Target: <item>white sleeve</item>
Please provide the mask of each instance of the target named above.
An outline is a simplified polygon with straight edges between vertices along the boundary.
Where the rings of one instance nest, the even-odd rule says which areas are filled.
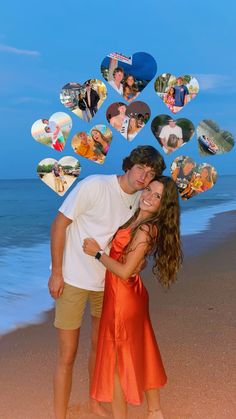
[[[161,130],[160,135],[159,133],[159,138],[166,138],[166,130],[164,126]]]
[[[100,192],[99,186],[99,182],[96,181],[96,179],[89,178],[89,179],[86,178],[78,183],[73,189],[64,201],[59,210],[62,213],[68,218],[74,221],[79,215],[83,214],[95,205]]]
[[[178,135],[177,133],[178,138],[183,138],[183,134],[182,129],[181,127],[177,127],[179,128],[178,131]]]

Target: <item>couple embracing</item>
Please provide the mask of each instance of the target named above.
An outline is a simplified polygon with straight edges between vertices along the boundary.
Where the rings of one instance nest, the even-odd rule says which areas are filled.
[[[162,175],[165,164],[159,152],[153,146],[137,146],[123,162],[124,175],[96,175],[90,176],[78,183],[62,204],[52,226],[52,271],[49,281],[49,290],[56,303],[55,327],[57,328],[59,352],[54,380],[54,406],[56,419],[65,419],[72,383],[72,372],[79,341],[80,329],[85,308],[89,300],[92,325],[91,350],[89,359],[90,405],[92,412],[104,417],[108,415],[100,402],[111,402],[114,419],[125,419],[127,415],[127,403],[140,405],[145,392],[148,408],[147,419],[163,419],[160,403],[159,389],[166,383],[166,376],[158,347],[149,317],[148,294],[141,280],[139,273],[145,265],[146,258],[151,255],[153,259],[153,273],[166,288],[175,280],[182,258],[179,229],[179,208],[177,187],[172,179]]]

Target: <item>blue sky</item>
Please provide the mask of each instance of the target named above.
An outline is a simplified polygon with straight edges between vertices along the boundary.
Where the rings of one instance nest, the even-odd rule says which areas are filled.
[[[54,112],[66,110],[59,100],[60,88],[69,81],[83,82],[90,78],[101,78],[100,65],[107,53],[117,51],[130,55],[135,52],[144,51],[152,55],[157,61],[157,76],[165,72],[176,74],[191,74],[199,80],[200,90],[199,96],[177,115],[181,118],[185,117],[191,120],[195,126],[203,119],[211,119],[217,122],[222,128],[231,131],[236,138],[235,97],[236,90],[235,21],[236,3],[232,0],[226,2],[173,0],[168,1],[148,0],[144,2],[121,0],[115,3],[108,1],[83,2],[78,0],[69,0],[65,2],[39,0],[31,1],[23,0],[19,2],[5,2],[1,5],[0,26],[0,56],[1,126],[0,178],[36,178],[36,168],[39,161],[47,157],[58,158],[68,155],[75,156],[69,142],[75,133],[82,130],[89,130],[93,125],[106,122],[105,113],[109,105],[121,98],[108,86],[108,97],[91,123],[87,124],[72,114],[73,127],[65,149],[62,154],[34,141],[30,132],[32,123],[37,119],[50,116]],[[140,96],[139,100],[146,102],[152,110],[150,121],[132,143],[128,143],[119,133],[114,132],[112,145],[105,164],[100,166],[80,157],[84,176],[94,173],[107,173],[120,172],[121,161],[137,144],[151,144],[161,150],[151,131],[151,120],[159,114],[168,113],[165,106],[155,93],[153,86],[154,79]],[[197,162],[208,161],[215,166],[219,174],[236,174],[236,147],[227,155],[202,158],[198,155],[196,136],[184,148],[184,154],[193,157]],[[179,152],[165,158],[168,168]]]

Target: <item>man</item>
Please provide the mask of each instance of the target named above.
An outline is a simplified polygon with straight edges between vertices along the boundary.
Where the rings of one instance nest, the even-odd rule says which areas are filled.
[[[60,168],[58,162],[55,162],[52,169],[52,173],[54,178],[54,187],[56,192],[63,192],[63,190],[60,173]]]
[[[104,249],[120,225],[124,224],[133,214],[138,206],[139,192],[146,187],[156,175],[160,175],[165,168],[164,160],[158,151],[152,146],[138,146],[123,162],[124,174],[120,176],[112,175],[93,175],[79,182],[66,199],[60,208],[59,212],[52,225],[52,238],[51,242],[52,262],[52,271],[49,281],[49,289],[52,297],[56,299],[56,316],[54,325],[58,328],[59,353],[54,382],[54,402],[56,419],[65,419],[72,383],[72,371],[79,341],[80,329],[85,308],[88,300],[90,301],[92,326],[91,351],[89,361],[89,374],[91,382],[95,362],[98,331],[102,308],[105,268],[96,259],[92,259],[83,252],[83,240],[87,237],[94,237]],[[107,415],[99,403],[91,399],[90,406],[92,411],[101,416]]]
[[[178,143],[176,147],[179,147],[183,142],[183,137],[182,128],[176,125],[176,122],[171,118],[169,118],[168,121],[168,125],[163,126],[159,135],[160,140],[163,147],[163,150],[167,153],[169,152],[167,142],[168,144],[168,142],[170,135],[174,135],[177,137],[178,141]]]
[[[186,158],[182,164],[182,165],[178,167],[173,171],[172,176],[173,179],[176,183],[181,196],[184,197],[184,195],[189,184],[193,179],[195,175],[194,174],[195,162],[190,158]]]
[[[113,72],[113,80],[110,80],[109,83],[119,94],[123,95],[123,87],[122,83],[121,83],[124,78],[124,71],[122,67],[117,67]]]
[[[125,104],[121,102],[118,102],[117,105],[117,109],[118,115],[115,116],[110,119],[110,124],[116,129],[126,138],[127,138],[127,132],[130,118],[126,115],[126,112],[127,108]]]
[[[99,102],[100,98],[98,94],[95,90],[91,88],[90,82],[87,82],[86,85],[86,91],[84,99],[87,105],[90,112],[92,118],[95,115],[98,109],[97,107]]]
[[[64,148],[65,144],[65,140],[59,125],[54,121],[51,121],[47,119],[42,119],[42,123],[45,124],[46,124],[45,131],[51,138],[52,144],[52,148],[57,149],[55,150],[62,151]]]
[[[188,89],[183,83],[183,79],[182,77],[178,77],[177,80],[177,85],[174,86],[174,100],[175,98],[174,105],[174,112],[177,112],[182,109],[182,108],[188,101],[188,97],[189,93]]]

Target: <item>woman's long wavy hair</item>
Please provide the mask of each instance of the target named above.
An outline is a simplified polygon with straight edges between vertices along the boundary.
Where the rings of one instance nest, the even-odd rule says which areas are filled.
[[[182,263],[183,259],[180,236],[180,211],[178,190],[176,184],[170,177],[163,176],[159,176],[153,179],[163,184],[163,191],[159,208],[157,213],[150,215],[150,217],[142,221],[132,229],[131,240],[125,249],[126,254],[131,250],[131,243],[136,231],[144,226],[148,226],[148,239],[150,243],[149,250],[145,257],[152,256],[154,262],[152,270],[154,275],[155,275],[163,286],[167,288],[177,280],[177,273]],[[120,228],[126,228],[136,220],[141,209],[137,209],[132,218]]]

